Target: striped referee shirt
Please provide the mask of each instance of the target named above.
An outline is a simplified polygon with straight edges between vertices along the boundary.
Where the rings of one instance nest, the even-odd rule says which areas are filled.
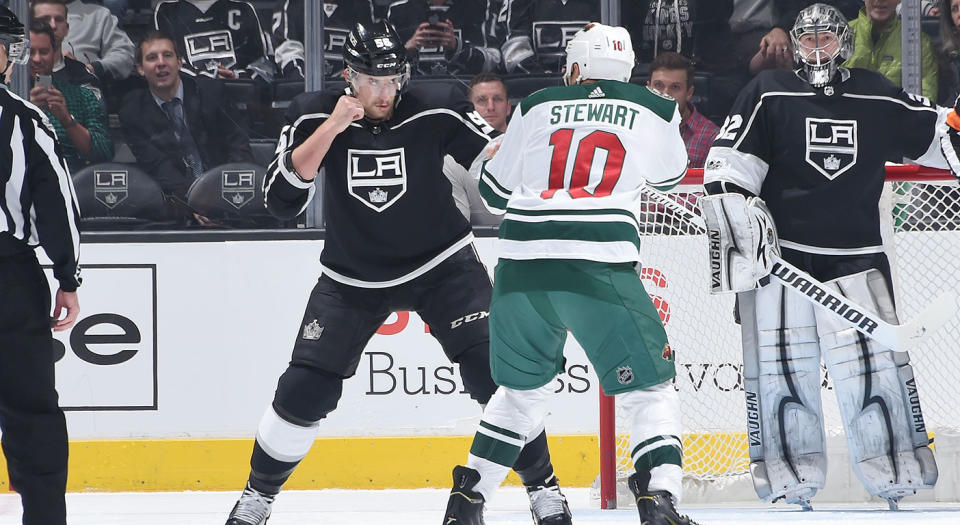
[[[64,161],[54,132],[44,114],[34,105],[22,99],[0,83],[0,137],[7,137],[0,144],[9,143],[8,147],[0,147],[0,257],[20,253],[40,245],[53,263],[54,275],[63,291],[74,291],[80,285],[79,252],[79,209],[69,171]]]

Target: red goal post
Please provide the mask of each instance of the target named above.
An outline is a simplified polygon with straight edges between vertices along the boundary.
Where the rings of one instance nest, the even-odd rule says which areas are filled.
[[[739,328],[732,322],[732,296],[711,296],[708,291],[706,243],[700,231],[663,206],[646,201],[638,218],[641,223],[643,269],[640,276],[660,313],[677,356],[677,387],[680,392],[684,430],[684,465],[685,487],[690,480],[698,488],[715,483],[722,487],[726,479],[747,476],[748,460],[745,433],[745,422],[739,352]],[[893,270],[899,314],[907,318],[922,306],[923,298],[932,299],[943,285],[956,288],[952,278],[960,274],[960,190],[950,172],[913,165],[887,165],[887,186],[880,204],[884,221],[885,243]],[[944,353],[960,344],[960,323],[955,318],[935,335],[936,339],[910,353],[920,385],[925,417],[932,434],[943,428],[956,429],[960,424],[960,411],[955,400],[960,398],[960,387],[942,369]],[[599,407],[600,473],[595,487],[601,508],[616,508],[618,491],[623,502],[626,477],[633,471],[625,422],[618,422],[615,398],[600,393]],[[702,189],[703,169],[689,169],[683,182],[668,195],[690,213],[700,214],[695,205]],[[837,408],[830,406],[833,393],[823,393],[824,417],[828,435],[842,435]],[[960,371],[960,357],[949,356],[949,362]],[[824,369],[824,390],[833,389]]]

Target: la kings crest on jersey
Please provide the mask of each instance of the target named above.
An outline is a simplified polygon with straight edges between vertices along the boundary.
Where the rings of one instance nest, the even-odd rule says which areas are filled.
[[[347,149],[347,185],[352,196],[377,212],[382,212],[403,197],[407,189],[407,177],[405,148],[379,150]]]
[[[850,169],[856,164],[858,147],[857,132],[858,124],[856,120],[839,120],[815,118],[807,117],[806,122],[806,148],[805,161],[827,178],[832,180]]]

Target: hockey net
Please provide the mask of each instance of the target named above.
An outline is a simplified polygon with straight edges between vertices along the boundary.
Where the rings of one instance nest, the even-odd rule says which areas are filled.
[[[643,283],[658,309],[676,357],[676,387],[679,391],[684,432],[683,439],[685,499],[707,501],[741,497],[723,493],[726,487],[749,480],[739,326],[733,322],[734,295],[710,295],[706,240],[702,229],[688,215],[700,213],[696,201],[701,194],[702,170],[691,170],[684,182],[666,195],[678,206],[665,206],[648,197],[641,208]],[[885,243],[891,263],[900,320],[908,320],[947,288],[956,288],[956,276],[960,275],[960,192],[955,179],[946,172],[911,166],[888,166],[886,188],[881,203]],[[960,390],[953,371],[960,369],[960,316],[956,316],[911,354],[928,431],[955,435],[960,423]],[[601,394],[600,407],[601,472],[593,491],[602,508],[615,508],[619,497],[621,506],[632,501],[624,481],[632,472],[627,421],[621,421],[614,399]],[[822,399],[827,436],[842,436],[842,427],[830,378],[823,367]],[[946,466],[937,449],[942,481],[945,474],[958,477],[956,461]],[[710,497],[695,497],[709,492]]]

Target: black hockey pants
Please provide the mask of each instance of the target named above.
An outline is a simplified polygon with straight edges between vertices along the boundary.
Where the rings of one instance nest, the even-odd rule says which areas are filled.
[[[54,357],[50,321],[50,295],[47,281],[33,251],[0,258],[0,428],[2,432],[2,447],[7,461],[9,477],[13,489],[21,495],[24,525],[62,525],[66,524],[65,493],[67,474],[68,441],[64,415],[59,406],[54,380]]]

